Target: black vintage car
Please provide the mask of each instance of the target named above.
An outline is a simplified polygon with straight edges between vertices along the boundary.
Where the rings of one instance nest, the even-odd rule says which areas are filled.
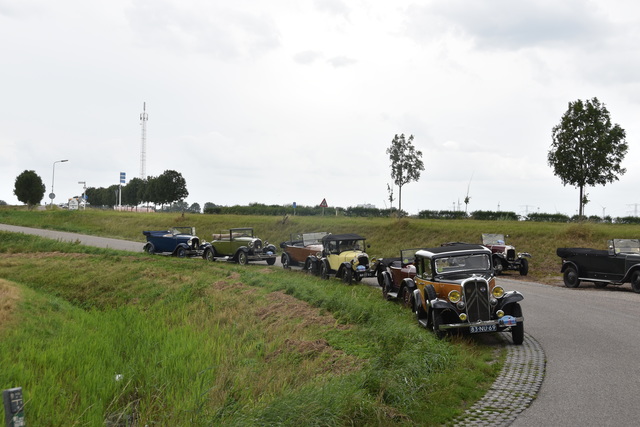
[[[556,254],[563,259],[561,269],[565,286],[572,288],[578,287],[582,281],[593,282],[596,287],[603,288],[609,284],[620,285],[630,282],[633,292],[640,293],[640,239],[614,239],[608,241],[608,250],[603,250],[584,248],[558,248]]]

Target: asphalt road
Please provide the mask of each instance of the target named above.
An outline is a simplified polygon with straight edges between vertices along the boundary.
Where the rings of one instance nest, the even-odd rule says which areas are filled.
[[[507,290],[516,289],[526,296],[522,303],[526,331],[542,345],[546,356],[546,375],[539,393],[532,405],[520,415],[512,425],[517,427],[542,426],[634,426],[640,424],[640,410],[635,398],[640,395],[640,341],[638,337],[640,329],[640,294],[633,293],[628,285],[595,289],[592,284],[583,284],[580,288],[572,289],[510,279],[502,275],[498,280]],[[135,242],[12,226],[0,224],[0,230],[28,233],[65,241],[78,241],[83,244],[116,249],[141,252],[144,242]],[[368,284],[374,284],[374,279],[365,279]]]

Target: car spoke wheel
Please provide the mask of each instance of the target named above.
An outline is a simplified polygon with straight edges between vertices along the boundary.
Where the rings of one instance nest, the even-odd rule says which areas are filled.
[[[329,272],[328,267],[326,262],[322,262],[321,266],[321,270],[320,275],[323,280],[325,280],[329,278]]]
[[[281,257],[281,262],[284,269],[290,269],[290,257],[287,253],[283,253]]]
[[[176,257],[181,258],[185,258],[186,256],[186,249],[182,247],[180,247],[176,250],[175,255]]]
[[[248,260],[247,255],[244,251],[240,251],[238,254],[237,259],[238,264],[241,265],[246,265],[248,264]]]
[[[352,284],[353,278],[353,271],[349,268],[344,268],[342,274],[342,278],[344,283],[350,285]]]
[[[640,293],[640,271],[635,271],[632,275],[631,280],[631,284],[632,290],[636,293]]]
[[[563,274],[563,280],[566,287],[571,288],[577,288],[580,284],[578,273],[575,267],[569,265],[565,270]]]
[[[389,300],[390,298],[389,294],[391,286],[391,281],[389,273],[385,272],[382,275],[382,286],[381,284],[382,291],[382,295],[385,300]]]
[[[517,322],[516,326],[511,326],[512,341],[516,345],[520,345],[523,343],[524,335],[524,329],[523,322]],[[517,317],[522,317],[522,311],[521,307],[518,303],[514,303],[512,310],[512,316]]]
[[[412,296],[410,291],[408,287],[404,286],[401,291],[402,295],[402,300],[404,308],[405,307],[412,308]]]
[[[145,245],[145,252],[150,255],[154,255],[155,253],[155,248],[153,244],[151,243],[147,243],[149,244]]]
[[[214,249],[213,248],[209,248],[205,250],[204,257],[207,261],[214,261],[215,259]]]
[[[521,258],[521,263],[520,265],[519,272],[521,276],[525,276],[528,274],[529,268],[528,260],[523,258],[522,260]]]
[[[376,275],[377,280],[378,284],[380,287],[384,287],[384,272],[381,270],[383,269],[378,268]]]
[[[503,265],[499,257],[494,257],[493,261],[494,268],[494,272],[496,276],[501,274],[503,270]]]

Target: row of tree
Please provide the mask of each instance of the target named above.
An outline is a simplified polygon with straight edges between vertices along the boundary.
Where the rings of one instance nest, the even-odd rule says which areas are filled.
[[[174,203],[181,202],[187,197],[189,193],[186,186],[186,182],[182,175],[178,172],[173,170],[167,170],[157,177],[149,176],[145,180],[138,178],[133,178],[124,186],[113,185],[105,188],[101,187],[97,188],[93,187],[87,188],[85,193],[87,202],[94,206],[103,206],[112,207],[121,204],[127,206],[138,206],[144,204],[152,204],[163,208],[165,205],[170,206]]]

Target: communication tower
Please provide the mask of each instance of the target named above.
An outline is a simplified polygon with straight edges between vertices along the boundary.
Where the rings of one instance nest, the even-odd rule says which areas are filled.
[[[143,111],[140,115],[141,127],[142,128],[141,135],[141,143],[140,166],[140,179],[145,180],[146,178],[146,124],[148,120],[148,115],[146,112],[146,101],[143,104]]]

